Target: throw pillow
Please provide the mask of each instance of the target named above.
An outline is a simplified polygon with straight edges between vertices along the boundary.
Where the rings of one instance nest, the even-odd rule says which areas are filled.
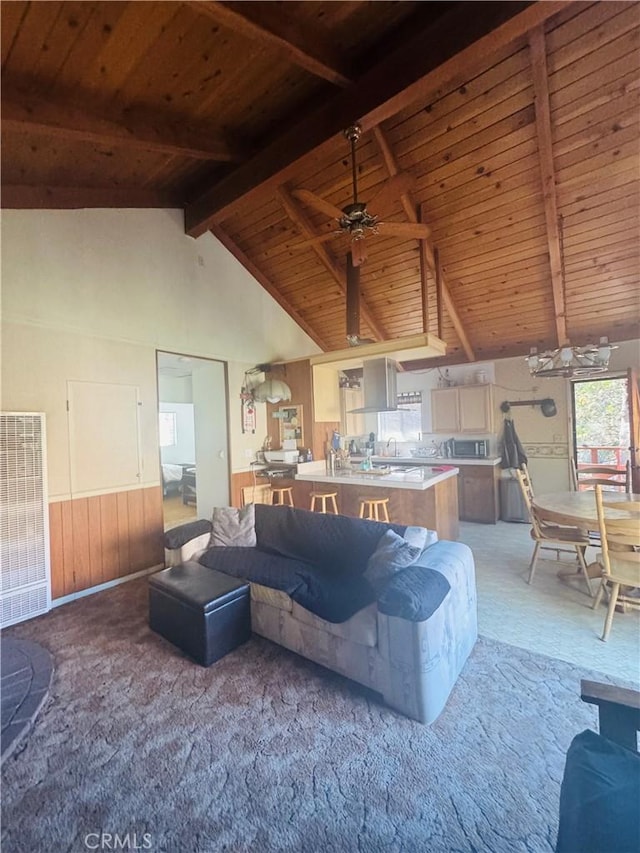
[[[255,529],[255,513],[254,504],[249,504],[243,508],[239,509],[232,507],[217,507],[213,509],[212,530],[210,542],[210,547],[224,546],[247,547],[254,547],[257,543]]]
[[[397,572],[413,564],[419,557],[422,552],[422,548],[412,544],[392,530],[388,530],[381,538],[376,549],[368,561],[364,576],[370,583],[377,595],[381,592],[388,580]]]
[[[437,533],[421,526],[407,526],[402,537],[412,545],[419,547],[423,549],[433,544],[438,541]]]

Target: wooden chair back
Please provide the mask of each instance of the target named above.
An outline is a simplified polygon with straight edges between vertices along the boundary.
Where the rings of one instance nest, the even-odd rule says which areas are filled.
[[[595,496],[601,542],[601,563],[604,573],[611,581],[628,586],[640,587],[640,513],[629,511],[629,517],[613,519],[605,517],[605,503],[603,499],[603,490],[601,485],[595,485]],[[619,505],[612,502],[609,506],[615,509],[619,509]]]
[[[241,491],[242,505],[243,507],[250,503],[272,504],[272,490],[270,485],[264,485],[254,485],[246,487],[242,487]]]
[[[631,472],[630,463],[628,460],[623,470],[617,466],[605,465],[579,466],[576,470],[576,482],[577,490],[589,489],[598,486],[603,486],[609,489],[624,489],[627,493],[631,493]]]
[[[516,478],[519,484],[523,499],[527,508],[534,533],[538,537],[542,536],[541,528],[542,524],[537,516],[532,502],[534,495],[531,481],[527,466],[523,464],[521,469],[515,469]]]

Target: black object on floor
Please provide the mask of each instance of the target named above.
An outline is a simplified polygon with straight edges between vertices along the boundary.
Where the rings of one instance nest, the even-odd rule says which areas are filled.
[[[47,696],[53,672],[53,661],[50,653],[33,641],[3,637],[0,643],[1,667],[1,750],[0,763],[4,761],[16,748],[29,732]]]
[[[188,561],[153,574],[149,580],[149,623],[151,628],[188,654],[204,667],[208,666],[249,639],[251,632],[249,583],[208,568],[194,561]]]

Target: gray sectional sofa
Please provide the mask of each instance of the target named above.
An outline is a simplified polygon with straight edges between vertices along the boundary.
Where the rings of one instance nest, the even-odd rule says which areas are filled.
[[[324,515],[300,509],[255,504],[255,547],[210,547],[211,522],[200,521],[174,528],[165,534],[166,565],[170,566],[194,559],[212,569],[250,581],[252,631],[380,693],[389,706],[422,723],[432,723],[441,712],[477,638],[476,588],[473,557],[469,548],[461,543],[437,540],[435,532],[337,515]],[[410,566],[391,572],[384,581],[372,583],[370,569],[375,563],[385,569],[387,539],[417,539],[425,543]],[[390,550],[389,561],[396,559]]]

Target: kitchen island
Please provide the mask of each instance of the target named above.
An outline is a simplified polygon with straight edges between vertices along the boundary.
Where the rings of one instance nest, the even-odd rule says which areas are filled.
[[[327,474],[323,463],[311,463],[299,466],[295,479],[310,484],[310,490],[327,491],[336,491],[339,512],[344,515],[359,516],[360,498],[389,498],[389,515],[392,522],[405,525],[420,525],[436,531],[441,539],[457,540],[459,532],[457,482],[458,468],[451,466],[416,466],[408,470],[390,467],[390,471],[380,468],[370,472],[354,468],[338,469],[332,474]]]

